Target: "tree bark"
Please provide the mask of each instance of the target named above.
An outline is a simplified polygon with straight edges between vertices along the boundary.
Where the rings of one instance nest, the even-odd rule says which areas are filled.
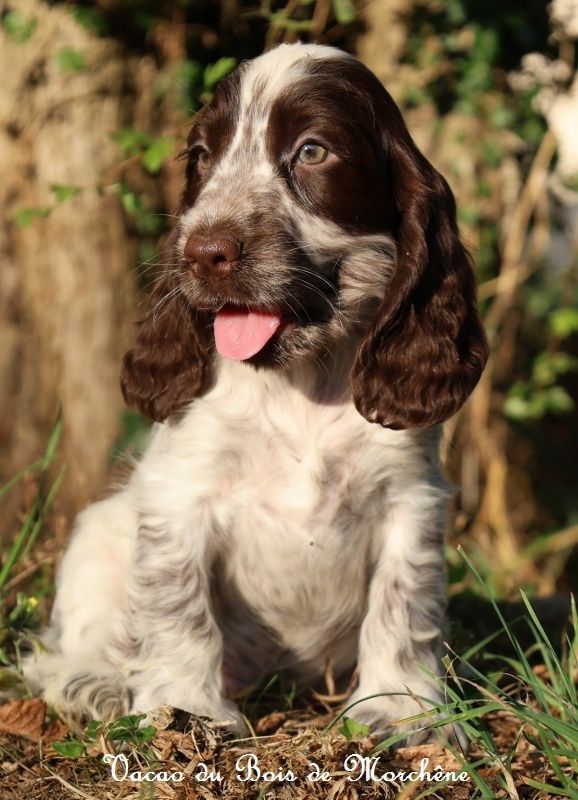
[[[99,38],[80,26],[64,6],[50,6],[38,0],[0,1],[0,12],[14,11],[36,22],[34,32],[25,43],[16,43],[0,27],[0,205],[4,210],[0,233],[0,485],[42,453],[59,412],[64,420],[59,459],[65,464],[65,478],[58,497],[60,508],[70,515],[102,490],[110,449],[118,433],[123,404],[118,384],[120,360],[136,313],[136,239],[128,230],[117,194],[103,185],[103,177],[112,172],[120,157],[110,134],[125,126],[147,128],[154,115],[153,87],[157,69],[151,59],[129,56],[116,41]],[[35,219],[25,228],[17,224],[13,215],[25,208],[52,209],[47,216]],[[51,184],[78,186],[79,193],[67,202],[57,203]],[[75,71],[62,64],[62,51],[68,49],[80,53],[87,66]],[[0,531],[14,528],[13,516],[5,511],[0,516]],[[12,506],[18,494],[11,493]]]

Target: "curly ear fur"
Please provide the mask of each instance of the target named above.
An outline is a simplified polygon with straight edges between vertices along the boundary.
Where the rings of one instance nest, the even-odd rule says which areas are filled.
[[[135,345],[124,357],[121,375],[121,389],[127,404],[135,407],[144,415],[159,423],[172,414],[180,410],[207,388],[210,376],[210,357],[205,329],[207,324],[204,314],[193,309],[180,294],[174,278],[163,276],[156,282],[151,297],[151,308],[139,324]],[[171,252],[174,241],[173,235],[166,250]]]
[[[487,342],[475,305],[475,280],[470,259],[459,238],[454,197],[447,183],[416,148],[397,109],[387,108],[386,155],[398,220],[396,233],[397,253],[395,273],[371,326],[358,350],[351,377],[354,399],[358,411],[369,420],[393,429],[401,429],[435,425],[447,419],[461,407],[478,382],[488,356]]]

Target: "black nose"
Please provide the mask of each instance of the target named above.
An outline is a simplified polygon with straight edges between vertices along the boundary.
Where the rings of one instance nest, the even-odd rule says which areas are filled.
[[[194,234],[190,234],[184,249],[184,255],[195,275],[204,280],[220,280],[231,275],[241,254],[242,242],[232,237],[223,235],[205,237]]]

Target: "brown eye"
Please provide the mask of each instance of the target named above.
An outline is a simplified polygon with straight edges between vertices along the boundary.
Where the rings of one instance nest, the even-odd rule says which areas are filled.
[[[314,165],[322,163],[327,157],[329,151],[321,145],[311,142],[310,142],[303,145],[298,152],[298,159],[303,163],[310,165]]]

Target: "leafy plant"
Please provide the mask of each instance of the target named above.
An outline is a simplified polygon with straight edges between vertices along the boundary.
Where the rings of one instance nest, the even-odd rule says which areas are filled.
[[[140,755],[148,755],[140,749],[150,742],[156,734],[156,728],[152,726],[142,726],[142,722],[145,718],[145,714],[138,714],[125,716],[113,722],[106,724],[96,720],[91,720],[86,726],[83,739],[71,733],[64,740],[52,742],[51,746],[57,753],[65,758],[75,760],[87,755],[89,748],[100,739],[120,745],[127,745],[139,749]]]
[[[18,44],[23,44],[31,38],[37,27],[37,19],[32,16],[27,16],[18,11],[9,11],[2,17],[2,26],[8,36]]]
[[[52,207],[29,207],[27,208],[23,208],[16,210],[13,214],[13,219],[19,227],[26,228],[34,222],[39,219],[45,218],[51,214],[53,209]]]
[[[70,11],[79,24],[88,30],[100,36],[106,35],[109,30],[109,26],[104,16],[100,10],[94,7],[73,5],[68,7]]]
[[[572,371],[578,370],[578,357],[565,352],[542,352],[535,357],[530,378],[516,381],[509,391],[504,402],[504,412],[510,419],[519,420],[534,420],[543,418],[547,413],[558,414],[570,413],[574,408],[574,401],[566,389],[557,383],[558,378]]]
[[[81,188],[77,186],[58,184],[51,184],[49,188],[54,195],[57,202],[60,203],[65,203],[74,198],[81,192]]]
[[[332,6],[333,12],[338,23],[342,25],[349,25],[357,19],[357,12],[355,7],[351,0],[332,0]]]
[[[18,209],[13,213],[12,218],[20,228],[26,228],[38,220],[50,216],[54,210],[55,206],[45,206],[41,207],[26,207]],[[57,184],[51,184],[49,188],[54,196],[57,205],[65,203],[71,200],[81,192],[81,188],[76,186]]]
[[[165,136],[156,138],[144,131],[131,128],[125,128],[112,135],[112,139],[116,142],[125,158],[139,157],[143,166],[149,173],[154,174],[160,170],[166,161],[174,152],[175,142],[173,137]]]
[[[119,195],[123,209],[127,214],[133,218],[138,232],[142,234],[158,234],[162,228],[163,224],[162,219],[150,211],[147,199],[145,195],[134,190],[124,183],[119,183],[113,187],[115,192]]]
[[[212,93],[220,81],[228,75],[235,67],[238,61],[233,57],[224,57],[215,62],[206,66],[203,73],[203,91],[208,94]]]
[[[370,734],[370,729],[368,725],[356,721],[346,716],[342,717],[342,724],[339,729],[339,732],[349,741],[366,738]]]
[[[166,136],[152,140],[145,149],[142,156],[142,163],[147,172],[154,174],[158,173],[170,156],[174,153],[175,143],[173,137]]]
[[[61,72],[66,73],[73,73],[80,72],[86,69],[87,63],[85,55],[79,51],[71,48],[62,48],[56,53],[56,58],[58,66]]]

